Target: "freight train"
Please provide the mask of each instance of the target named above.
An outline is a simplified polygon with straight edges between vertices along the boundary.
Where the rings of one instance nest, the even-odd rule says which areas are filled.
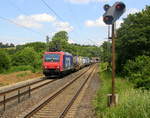
[[[62,52],[62,51],[60,52],[45,52],[43,58],[43,73],[45,76],[58,75],[60,76],[65,74],[68,73],[79,70],[80,69],[84,67],[85,66],[86,66],[90,65],[90,61],[91,62],[89,58],[88,57],[74,56],[71,54],[67,52]]]

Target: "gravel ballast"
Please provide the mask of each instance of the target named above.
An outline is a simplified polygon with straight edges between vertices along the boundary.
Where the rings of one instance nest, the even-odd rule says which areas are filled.
[[[47,96],[56,90],[61,86],[65,84],[65,83],[69,81],[75,77],[80,73],[81,73],[87,69],[87,67],[79,71],[71,74],[67,76],[62,79],[60,79],[51,84],[45,86],[37,90],[33,93],[32,93],[30,98],[28,98],[28,95],[27,95],[23,97],[22,96],[21,103],[17,104],[18,103],[14,101],[14,103],[10,105],[7,105],[6,110],[5,112],[1,112],[1,113],[0,117],[3,118],[15,118],[24,111],[32,106],[36,104],[40,101],[45,97]]]

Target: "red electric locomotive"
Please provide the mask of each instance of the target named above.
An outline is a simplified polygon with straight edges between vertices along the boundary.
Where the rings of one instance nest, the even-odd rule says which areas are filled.
[[[45,76],[58,75],[60,76],[61,75],[65,73],[70,72],[74,69],[73,62],[73,57],[70,53],[64,52],[45,52],[43,58],[43,73]]]

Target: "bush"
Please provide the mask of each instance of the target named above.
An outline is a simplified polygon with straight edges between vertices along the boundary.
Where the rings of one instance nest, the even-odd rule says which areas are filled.
[[[14,55],[13,54],[12,61],[12,65],[15,66],[22,66],[29,65],[33,67],[34,69],[39,68],[41,63],[41,59],[38,53],[35,52],[33,48],[29,47],[27,47],[22,50],[18,52]]]
[[[145,89],[150,89],[150,57],[146,56],[139,56],[133,61],[129,60],[125,65],[124,68],[124,72],[126,76],[126,78],[127,78],[131,81],[135,83],[135,87]]]
[[[28,47],[32,47],[36,52],[41,52],[45,50],[46,50],[46,43],[42,42],[31,42],[33,43],[28,43],[22,46],[22,48]]]
[[[4,71],[9,69],[10,65],[10,59],[6,52],[7,51],[1,50],[0,51],[0,73],[4,72]]]

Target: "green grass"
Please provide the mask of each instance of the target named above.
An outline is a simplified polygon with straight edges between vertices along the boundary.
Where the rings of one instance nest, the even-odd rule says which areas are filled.
[[[34,73],[37,72],[41,72],[41,68],[35,69],[31,66],[29,65],[25,65],[27,66],[24,65],[22,66],[13,66],[9,69],[7,71],[3,72],[3,74],[7,74],[15,72],[24,71],[30,70],[31,71]]]
[[[101,63],[100,66],[100,72],[102,72],[106,70],[107,70],[108,64],[106,61],[105,63]]]
[[[104,71],[100,70],[101,85],[99,92],[98,90],[97,96],[94,101],[95,111],[98,118],[150,118],[150,92],[148,91],[142,91],[138,89],[133,89],[133,85],[129,82],[124,79],[120,78],[121,77],[116,77],[116,93],[120,94],[119,95],[119,102],[117,106],[115,107],[110,107],[112,108],[107,107],[107,94],[110,93],[111,93],[111,73]],[[100,69],[101,69],[102,64],[101,66],[100,64]]]
[[[17,77],[23,77],[31,74],[32,73],[23,72],[25,73],[20,73],[15,76]]]
[[[28,66],[12,66],[11,68],[4,72],[4,74],[6,74],[16,72],[22,71],[31,70],[32,68],[33,67],[26,65]]]

